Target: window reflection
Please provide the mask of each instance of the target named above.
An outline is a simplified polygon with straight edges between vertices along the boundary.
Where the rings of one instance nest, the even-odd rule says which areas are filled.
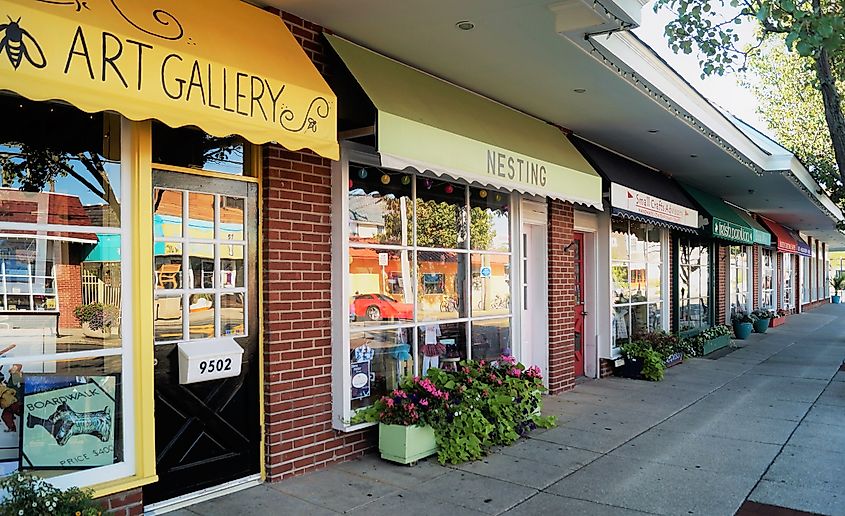
[[[470,242],[472,250],[509,251],[510,245],[509,204],[510,195],[491,190],[470,188]]]
[[[154,299],[154,339],[158,342],[182,340],[183,336],[183,323],[182,296],[165,296]]]
[[[190,288],[214,288],[214,278],[215,274],[214,261],[214,244],[204,244],[188,243],[189,261],[189,284]]]
[[[510,255],[488,254],[472,254],[470,259],[472,280],[471,285],[472,316],[484,316],[506,314],[510,314]]]
[[[431,178],[417,177],[417,201],[416,206],[417,224],[416,235],[418,247],[442,248],[451,249],[462,249],[466,247],[467,215],[464,186]]]
[[[412,175],[382,170],[371,167],[350,167],[349,207],[349,242],[378,244],[411,245],[413,240],[413,205],[411,200],[412,188]]]
[[[220,264],[221,268],[219,284],[221,288],[244,287],[244,257],[245,247],[242,245],[234,245],[224,244],[219,246]]]
[[[156,188],[153,194],[154,224],[154,233],[155,237],[160,238],[166,237],[173,238],[178,238],[182,236],[183,201],[183,192],[174,190],[160,189]]]
[[[244,294],[240,293],[235,293],[231,294],[221,294],[220,301],[221,335],[228,336],[236,336],[245,334],[245,315]]]
[[[350,348],[351,380],[350,391],[353,409],[368,406],[381,397],[397,387],[401,379],[414,374],[413,345],[413,328],[399,328],[386,330],[353,332],[350,336]]]
[[[420,374],[425,375],[429,368],[438,368],[446,370],[456,370],[459,362],[467,358],[466,333],[466,323],[442,323],[432,322],[418,327],[418,351],[420,363]]]
[[[245,199],[237,197],[220,196],[218,209],[220,214],[219,238],[222,240],[237,240],[241,241],[246,240],[244,233],[244,207]]]
[[[418,319],[423,320],[453,319],[466,316],[466,309],[463,289],[466,284],[466,278],[465,267],[466,255],[462,253],[439,252],[433,251],[418,251],[417,256],[417,275],[419,282],[418,288],[417,309]]]
[[[3,173],[0,188],[0,221],[7,222],[119,227],[121,186],[120,167],[120,116],[113,114],[88,114],[66,105],[43,102],[34,102],[2,94],[0,98],[0,111],[5,115],[0,133],[0,169]]]
[[[152,144],[153,162],[158,163],[189,168],[194,168],[236,175],[245,175],[245,142],[243,138],[235,135],[224,137],[217,137],[207,134],[196,128],[190,127],[172,128],[160,122],[153,120],[152,125]]]
[[[189,207],[188,205],[189,218],[187,231],[188,231],[187,237],[193,239],[212,239],[215,237],[214,230],[214,195],[192,192],[190,192],[188,196]]]
[[[502,355],[508,355],[512,354],[512,349],[510,335],[510,318],[478,321],[472,323],[472,338],[471,347],[473,360],[482,360],[480,359],[493,360],[497,359]]]
[[[630,339],[639,334],[662,329],[661,308],[663,302],[662,230],[649,224],[612,219],[611,250],[612,262],[611,266],[614,340],[617,345],[625,344]]]
[[[209,338],[214,336],[215,332],[215,313],[214,298],[213,294],[194,294],[189,297],[189,338],[194,339]]]
[[[349,278],[353,296],[350,302],[350,318],[355,326],[381,324],[413,320],[413,286],[410,251],[354,248],[350,251]]]
[[[155,289],[177,289],[182,287],[182,243],[161,241],[154,243]]]

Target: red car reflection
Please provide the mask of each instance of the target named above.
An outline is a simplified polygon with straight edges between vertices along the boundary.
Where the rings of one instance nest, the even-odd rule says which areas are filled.
[[[374,321],[385,319],[388,320],[411,320],[413,317],[413,304],[401,303],[389,296],[382,294],[365,294],[358,295],[353,298],[351,310],[356,319],[364,319]]]

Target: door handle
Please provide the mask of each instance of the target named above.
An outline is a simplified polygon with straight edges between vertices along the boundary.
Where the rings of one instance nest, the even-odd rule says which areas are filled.
[[[159,359],[155,358],[154,357],[153,364],[154,367],[158,365],[158,360]]]
[[[581,314],[583,316],[587,316],[588,314],[588,312],[586,311],[582,311]]]

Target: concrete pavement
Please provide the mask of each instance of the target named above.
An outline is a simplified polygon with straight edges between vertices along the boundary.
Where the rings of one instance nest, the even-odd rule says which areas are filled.
[[[513,446],[496,451],[482,461],[444,468],[431,459],[409,468],[385,462],[374,455],[275,484],[266,484],[171,513],[178,516],[246,514],[331,515],[342,513],[375,515],[520,515],[553,514],[604,515],[669,514],[734,515],[746,501],[816,513],[845,515],[845,372],[838,372],[845,356],[845,305],[826,305],[811,312],[791,317],[787,324],[735,344],[738,349],[718,359],[693,359],[667,371],[664,381],[656,383],[610,378],[579,384],[574,391],[546,398],[544,412],[559,415],[558,427],[536,432]]]

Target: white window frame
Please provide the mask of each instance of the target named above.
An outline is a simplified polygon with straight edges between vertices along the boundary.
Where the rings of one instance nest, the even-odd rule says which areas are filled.
[[[760,306],[757,308],[775,310],[778,304],[778,288],[777,274],[778,268],[777,251],[773,249],[760,248],[760,269],[759,280]],[[764,289],[765,281],[765,274],[767,269],[771,269],[772,285],[772,289]],[[770,290],[772,302],[771,306],[765,306],[763,302],[765,290]],[[764,264],[764,257],[766,253],[771,253],[771,266],[767,268]]]
[[[781,267],[784,288],[780,300],[780,307],[786,310],[792,310],[795,306],[795,295],[796,289],[795,284],[794,255],[790,253],[782,253]],[[787,276],[789,279],[789,288],[786,287],[787,283]]]
[[[748,290],[745,291],[746,297],[745,309],[748,313],[752,310],[753,302],[753,246],[746,244],[737,244],[731,243],[728,247],[728,267],[726,281],[726,308],[725,313],[726,323],[730,324],[731,320],[732,296],[731,280],[734,274],[733,258],[730,249],[732,247],[739,247],[745,251],[747,264],[746,283]]]
[[[121,116],[120,168],[121,172],[120,198],[121,206],[121,227],[95,227],[98,234],[115,234],[121,236],[121,347],[117,349],[94,350],[29,356],[0,358],[0,365],[7,366],[16,363],[27,363],[74,359],[95,358],[122,355],[120,374],[123,460],[119,463],[66,473],[47,478],[50,483],[59,488],[84,487],[99,484],[135,475],[136,469],[134,366],[132,358],[134,354],[134,314],[132,281],[133,275],[132,250],[134,243],[131,238],[132,200],[135,196],[131,189],[135,163],[134,156],[138,149],[131,143],[135,140],[134,133],[139,130],[138,124]],[[0,222],[0,229],[25,229],[39,231],[52,231],[92,233],[92,226],[55,225]]]
[[[349,315],[352,292],[349,271],[350,247],[383,248],[396,249],[395,245],[368,244],[358,246],[349,244],[349,164],[377,167],[381,167],[380,161],[370,148],[346,142],[341,147],[340,160],[332,162],[332,212],[337,215],[332,222],[332,289],[331,293],[332,321],[332,427],[338,431],[349,432],[372,426],[376,423],[351,424],[351,420],[355,413],[351,406],[351,360],[349,350],[350,335],[354,332],[365,331],[394,330],[401,328],[414,328],[411,353],[414,358],[414,372],[418,375],[421,367],[418,350],[418,329],[428,323],[424,321],[415,321],[382,325],[368,326],[359,330],[350,327]],[[517,226],[519,195],[512,192],[506,194],[509,200],[510,251],[506,252],[471,250],[471,242],[459,252],[465,255],[465,273],[464,298],[467,303],[471,303],[471,257],[475,255],[508,255],[510,259],[509,275],[510,297],[510,313],[506,315],[472,316],[471,304],[467,308],[467,316],[437,322],[444,323],[465,323],[467,355],[471,359],[471,335],[473,322],[510,318],[511,351],[516,353],[520,346],[516,345],[520,329],[519,322],[521,303],[518,280],[521,256],[515,230]],[[416,246],[416,234],[417,226],[415,222],[413,229],[413,242],[407,246],[413,254],[412,268],[417,271],[417,251],[456,252],[454,249],[429,248]],[[455,180],[467,187],[466,203],[469,201],[469,189],[472,185],[465,181]],[[431,177],[416,171],[408,171],[414,177]],[[414,312],[416,313],[418,294],[414,285]],[[412,184],[412,192],[416,195],[416,180]]]

